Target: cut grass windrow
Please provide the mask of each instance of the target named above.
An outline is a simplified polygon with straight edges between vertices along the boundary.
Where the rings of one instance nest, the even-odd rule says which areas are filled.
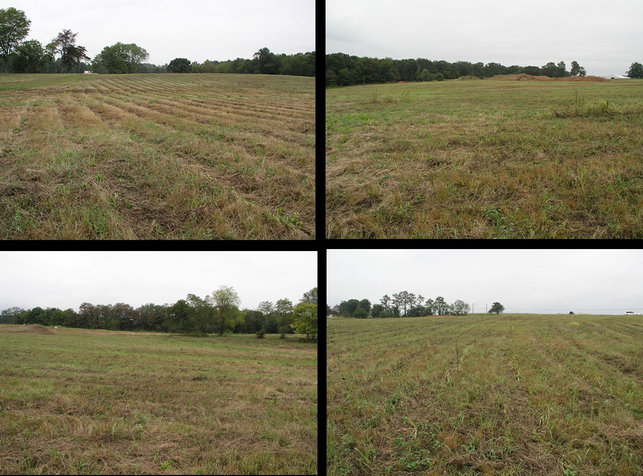
[[[377,319],[329,319],[328,326],[328,468],[329,475],[418,473],[427,474],[640,474],[643,464],[641,445],[643,437],[643,355],[640,344],[643,337],[643,325],[638,316],[530,315],[471,316]]]
[[[0,75],[0,165],[0,238],[21,239],[61,238],[90,239],[309,239],[314,237],[314,87],[312,78],[232,75],[166,75],[95,76],[67,75]]]

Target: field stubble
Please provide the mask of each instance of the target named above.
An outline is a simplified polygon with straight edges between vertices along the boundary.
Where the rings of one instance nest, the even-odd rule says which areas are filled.
[[[252,75],[140,75],[0,75],[0,238],[143,239],[309,239],[314,237],[314,78]]]
[[[261,340],[253,336],[194,338],[158,334],[43,328],[18,333],[0,325],[0,473],[127,474],[313,474],[317,472],[317,410],[316,347],[290,338],[284,341],[273,335]]]
[[[643,353],[641,347],[643,324],[638,316],[598,316],[474,315],[470,316],[384,319],[332,319],[328,321],[328,466],[330,475],[391,474],[565,474],[641,474],[643,467]]]
[[[639,238],[643,236],[643,133],[643,82],[634,80],[593,82],[573,81],[455,81],[356,86],[327,89],[326,187],[327,236],[331,238]]]

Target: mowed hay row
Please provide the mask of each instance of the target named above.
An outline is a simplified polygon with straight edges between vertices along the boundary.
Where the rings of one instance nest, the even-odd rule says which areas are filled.
[[[326,205],[328,238],[635,238],[643,236],[642,206],[643,140],[640,132],[643,121],[643,83],[635,81],[579,82],[497,81],[450,81],[410,84],[372,85],[327,89]]]
[[[316,347],[293,339],[281,340],[274,334],[261,341],[252,336],[191,338],[151,333],[139,334],[57,328],[47,335],[7,332],[0,326],[1,355],[0,374],[0,459],[4,473],[126,474],[317,474],[317,402]]]
[[[643,464],[641,445],[643,434],[643,373],[641,343],[643,324],[636,316],[471,315],[461,316],[359,320],[355,319],[331,319],[328,323],[328,474],[399,474],[407,472],[429,474],[640,474]]]
[[[2,127],[11,153],[2,154],[7,186],[0,190],[4,228],[0,229],[0,236],[9,238],[248,239],[312,239],[314,232],[314,84],[312,78],[232,77],[225,75],[95,75],[85,79],[74,75],[43,75],[10,87],[0,82],[0,105],[6,112],[6,123]],[[41,177],[34,181],[26,170],[38,170]],[[13,112],[23,115],[16,123]],[[220,96],[224,101],[207,103]]]

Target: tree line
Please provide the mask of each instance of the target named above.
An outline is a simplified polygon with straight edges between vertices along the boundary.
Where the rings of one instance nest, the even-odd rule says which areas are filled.
[[[408,82],[421,81],[439,81],[464,77],[472,77],[485,78],[501,75],[522,73],[537,76],[560,77],[579,76],[583,77],[587,74],[585,69],[576,61],[571,61],[571,68],[568,72],[565,61],[549,62],[542,66],[520,66],[516,65],[508,66],[493,62],[488,63],[460,61],[452,63],[444,60],[434,61],[423,58],[395,60],[390,58],[377,58],[352,56],[342,53],[326,54],[326,87],[345,86],[359,84],[382,83],[402,81]],[[643,70],[639,63],[633,63],[626,74],[633,79],[643,77]]]
[[[470,310],[470,306],[462,300],[457,300],[450,304],[441,296],[431,299],[425,299],[422,295],[411,293],[407,291],[401,291],[390,296],[386,294],[381,298],[379,303],[373,304],[367,299],[351,299],[341,302],[331,308],[327,306],[327,314],[331,316],[363,318],[416,317],[432,315],[442,316],[447,315],[467,315]],[[489,312],[498,314],[505,310],[501,303],[494,302]]]
[[[87,54],[86,47],[75,44],[78,33],[74,33],[69,29],[65,29],[46,45],[35,39],[25,40],[31,23],[23,11],[12,8],[0,9],[0,52],[2,59],[4,72],[23,73],[81,73],[87,71],[104,74],[155,73],[169,72],[265,74],[309,76],[315,76],[315,52],[309,52],[288,55],[272,53],[268,48],[261,48],[254,54],[252,59],[239,58],[225,61],[213,61],[207,60],[201,63],[183,58],[175,58],[170,63],[159,66],[143,62],[150,57],[148,52],[142,47],[133,43],[118,42],[110,46],[105,46],[101,52],[92,59]]]
[[[269,301],[262,301],[256,310],[239,309],[240,299],[232,287],[222,286],[204,298],[191,294],[173,304],[160,305],[149,303],[136,308],[124,303],[119,303],[108,305],[96,305],[86,302],[80,305],[79,310],[35,307],[27,310],[16,307],[5,309],[0,314],[0,324],[37,324],[49,326],[61,326],[77,328],[133,331],[148,331],[167,332],[199,336],[215,333],[221,335],[228,332],[256,334],[260,339],[267,333],[279,333],[282,339],[288,334],[305,334],[307,340],[317,341],[317,288],[310,289],[295,306],[288,298],[280,299],[273,303]]]

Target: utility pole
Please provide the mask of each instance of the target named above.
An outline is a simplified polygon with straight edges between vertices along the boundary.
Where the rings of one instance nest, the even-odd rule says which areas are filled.
[[[485,313],[489,312],[488,311],[488,310],[487,307],[488,309],[488,304],[485,304]]]

